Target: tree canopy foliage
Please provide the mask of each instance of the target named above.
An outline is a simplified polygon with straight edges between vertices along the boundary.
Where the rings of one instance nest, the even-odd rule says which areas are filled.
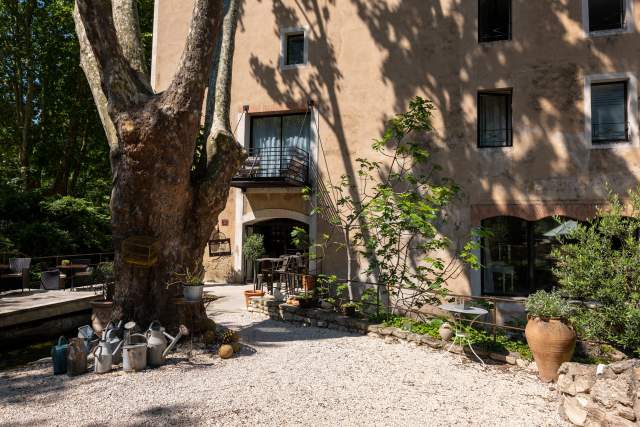
[[[8,246],[30,255],[80,251],[110,250],[108,205],[111,183],[108,145],[87,81],[79,65],[79,47],[73,20],[73,0],[8,0],[0,2],[0,54],[2,71],[0,75],[0,239]],[[149,60],[152,34],[153,0],[138,0],[143,41]]]

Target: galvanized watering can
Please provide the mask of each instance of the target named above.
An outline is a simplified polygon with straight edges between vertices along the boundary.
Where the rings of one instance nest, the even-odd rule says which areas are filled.
[[[145,335],[141,334],[129,334],[122,350],[123,368],[124,372],[133,372],[145,369],[147,365],[147,339]],[[133,341],[139,341],[134,343]]]
[[[113,360],[112,363],[116,365],[122,362],[122,357],[121,348],[123,342],[121,336],[123,332],[122,321],[120,321],[116,327],[111,323],[109,323],[103,332],[102,340],[107,344],[112,355]]]
[[[53,371],[54,375],[64,374],[67,370],[67,363],[68,341],[64,336],[60,336],[57,345],[52,346],[51,353],[53,367]]]
[[[100,374],[110,372],[114,363],[114,350],[113,352],[111,346],[106,339],[102,339],[99,343],[95,348],[93,352],[94,356],[94,372]],[[116,354],[120,352],[123,342],[119,341],[115,349]]]
[[[82,339],[84,342],[85,348],[85,352],[88,354],[91,348],[91,341],[94,334],[94,332],[90,325],[86,325],[78,328],[78,338]]]
[[[173,349],[182,336],[188,335],[188,329],[182,325],[181,326],[178,334],[174,337],[165,332],[165,328],[161,326],[158,321],[154,321],[150,325],[146,333],[148,350],[148,365],[155,367],[160,366],[164,364],[166,359],[166,355]],[[167,337],[172,341],[168,346],[167,342]]]

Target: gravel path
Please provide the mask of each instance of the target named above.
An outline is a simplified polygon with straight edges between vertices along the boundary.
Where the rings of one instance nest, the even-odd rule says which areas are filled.
[[[52,376],[49,367],[34,366],[0,373],[0,425],[22,426],[71,425],[91,426],[114,425],[267,425],[344,426],[359,425],[440,426],[461,425],[494,426],[563,426],[556,413],[556,394],[527,373],[492,367],[483,372],[473,363],[461,363],[458,357],[423,347],[413,348],[399,344],[387,345],[380,340],[324,329],[296,327],[247,313],[243,308],[242,286],[224,286],[211,289],[222,298],[211,305],[210,310],[219,324],[242,329],[244,349],[238,356],[226,361],[206,356],[191,359],[174,357],[170,365],[136,374],[117,372],[100,376],[89,373],[80,377]]]

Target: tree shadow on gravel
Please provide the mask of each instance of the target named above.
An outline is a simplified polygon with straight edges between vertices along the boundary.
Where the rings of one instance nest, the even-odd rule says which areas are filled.
[[[284,322],[278,322],[268,319],[261,322],[253,324],[238,331],[244,342],[252,344],[258,347],[274,347],[279,346],[279,343],[299,341],[315,341],[329,339],[335,339],[345,337],[362,337],[362,335],[354,333],[340,331],[332,329],[313,327],[312,326],[306,327]]]

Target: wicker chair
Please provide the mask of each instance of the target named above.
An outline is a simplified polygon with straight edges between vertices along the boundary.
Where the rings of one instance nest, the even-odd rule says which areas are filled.
[[[59,290],[63,288],[61,288],[60,271],[56,269],[54,270],[43,271],[41,274],[41,289],[48,290]]]
[[[24,287],[29,287],[29,271],[31,262],[31,258],[9,258],[9,264],[10,272],[6,274],[3,274],[0,278],[5,279],[21,279],[22,292],[26,288]]]

